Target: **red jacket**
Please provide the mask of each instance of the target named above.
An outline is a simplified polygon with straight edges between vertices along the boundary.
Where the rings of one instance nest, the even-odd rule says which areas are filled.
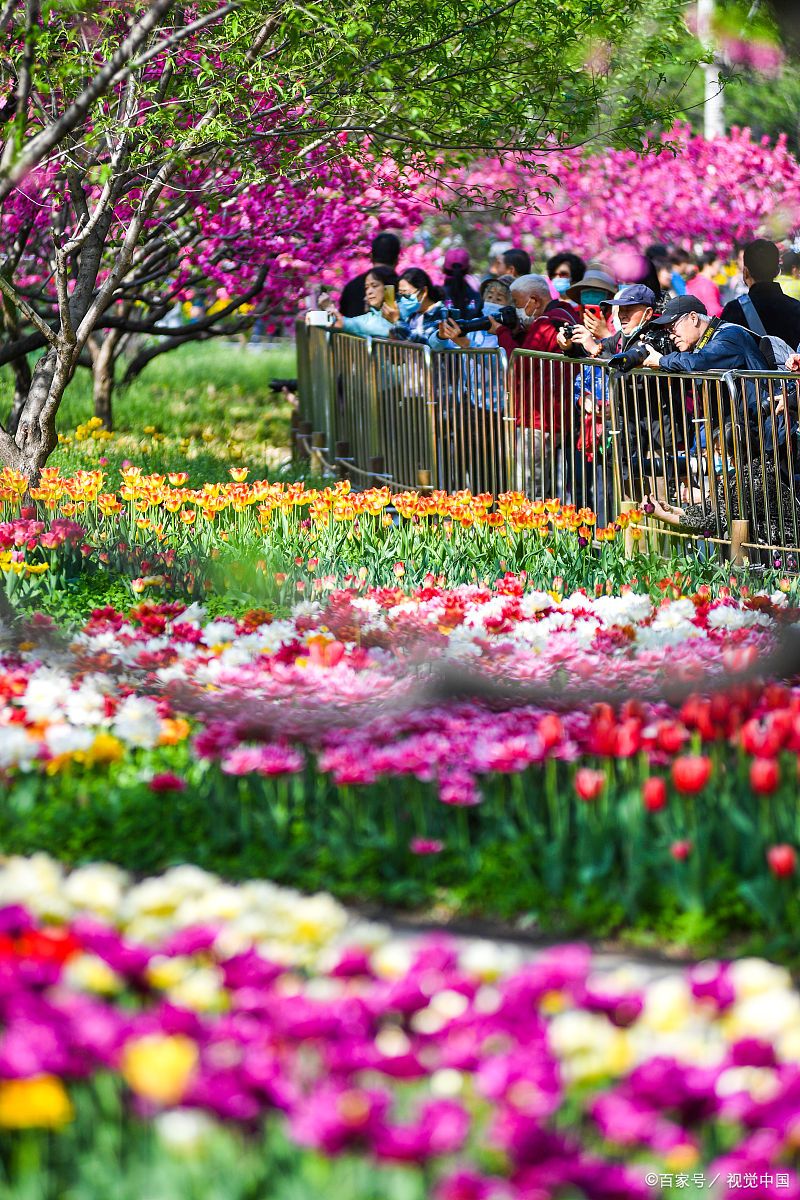
[[[575,324],[575,314],[558,301],[552,301],[541,316],[520,332],[501,327],[497,334],[499,345],[507,352],[511,368],[511,396],[517,424],[550,432],[559,432],[565,418],[569,420],[572,403],[572,375],[569,365],[565,373],[563,361],[534,360],[518,357],[512,360],[513,350],[527,350],[550,354],[563,355],[556,338],[558,331],[564,324]]]

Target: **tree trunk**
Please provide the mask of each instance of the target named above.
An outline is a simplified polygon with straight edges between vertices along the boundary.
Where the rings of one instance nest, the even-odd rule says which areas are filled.
[[[103,421],[104,427],[110,431],[113,427],[113,416],[112,405],[115,381],[116,352],[122,337],[123,330],[113,329],[102,335],[92,335],[87,342],[92,363],[94,415]]]
[[[33,372],[31,384],[20,415],[16,436],[0,437],[0,462],[21,472],[32,486],[37,484],[42,470],[50,454],[57,444],[56,423],[56,412],[74,370],[74,356],[70,350],[52,348],[37,361]]]
[[[26,356],[24,356],[12,362],[11,367],[13,371],[15,385],[12,405],[6,426],[8,432],[12,437],[16,434],[23,407],[27,399],[32,380],[32,372]]]

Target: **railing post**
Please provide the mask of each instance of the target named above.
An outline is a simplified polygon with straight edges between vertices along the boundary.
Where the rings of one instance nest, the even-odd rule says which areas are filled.
[[[372,478],[370,486],[377,487],[383,486],[384,480],[381,476],[385,475],[385,458],[381,455],[376,455],[369,458],[369,471]]]
[[[427,410],[427,439],[430,458],[427,469],[429,486],[432,476],[436,481],[437,487],[442,487],[442,482],[439,461],[440,450],[437,441],[437,424],[436,411],[437,403],[433,383],[433,352],[429,346],[425,346],[423,354],[424,374],[423,407]],[[438,403],[442,403],[440,397]]]
[[[292,457],[293,461],[297,461],[301,456],[300,447],[298,438],[300,430],[300,412],[298,408],[293,408],[290,415],[290,444]]]
[[[631,525],[627,524],[624,529],[624,551],[626,559],[630,559],[634,557],[636,539],[633,537]],[[633,501],[629,500],[625,500],[620,502],[620,514],[627,514],[636,510],[637,504]]]
[[[313,475],[322,476],[325,472],[325,466],[324,457],[322,451],[326,449],[326,440],[324,432],[320,431],[313,431],[311,437],[311,449],[309,459],[310,469]]]
[[[349,479],[350,475],[350,465],[352,461],[350,442],[345,440],[340,440],[335,443],[335,455],[334,460],[338,478],[342,480]]]
[[[300,460],[308,461],[310,457],[310,452],[311,436],[313,428],[311,421],[305,420],[298,423],[298,449]]]
[[[731,566],[740,567],[744,565],[745,557],[744,546],[750,541],[749,526],[749,521],[741,519],[734,519],[731,524]]]
[[[417,484],[420,491],[427,491],[431,490],[431,471],[424,469],[418,469],[417,474]]]

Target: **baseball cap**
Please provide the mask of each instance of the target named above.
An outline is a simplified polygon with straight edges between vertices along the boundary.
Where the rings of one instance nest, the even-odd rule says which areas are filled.
[[[608,302],[611,305],[644,305],[655,308],[656,298],[654,292],[647,286],[643,284],[629,284],[621,287]]]
[[[613,277],[600,267],[589,266],[583,277],[567,290],[566,296],[571,299],[580,302],[581,293],[585,290],[597,290],[606,292],[611,296],[617,291],[617,285]]]
[[[470,266],[470,257],[469,253],[465,248],[457,247],[452,247],[445,252],[443,268],[446,273],[454,267],[461,266],[464,271],[468,271]]]
[[[684,295],[671,298],[667,302],[661,315],[652,321],[650,325],[663,326],[670,325],[680,317],[692,312],[708,316],[706,306],[697,298],[690,295]]]

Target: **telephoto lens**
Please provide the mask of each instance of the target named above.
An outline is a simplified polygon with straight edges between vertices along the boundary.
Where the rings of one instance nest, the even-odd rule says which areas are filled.
[[[640,367],[648,356],[650,349],[647,345],[637,344],[611,357],[608,364],[610,369],[625,373]]]

